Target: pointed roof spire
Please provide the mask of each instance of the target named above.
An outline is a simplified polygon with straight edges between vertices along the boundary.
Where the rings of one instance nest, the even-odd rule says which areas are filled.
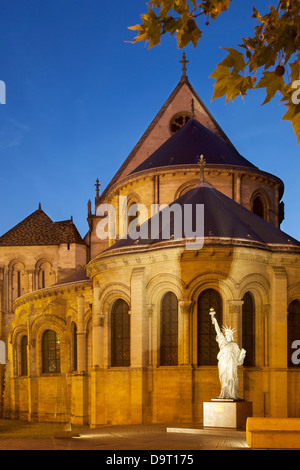
[[[39,205],[38,210],[42,210],[41,206],[41,202],[39,202]]]
[[[182,71],[182,73],[181,80],[184,81],[187,79],[186,71],[187,73],[187,68],[186,66],[188,62],[189,64],[189,62],[186,58],[186,54],[183,52],[182,60],[179,62],[183,64]]]
[[[100,186],[101,186],[99,182],[99,179],[97,178],[95,186],[96,188],[96,197],[99,198],[99,194]]]
[[[203,155],[202,154],[199,158],[198,162],[200,169],[201,178],[201,182],[204,182],[204,169],[206,164],[206,160],[205,160]]]

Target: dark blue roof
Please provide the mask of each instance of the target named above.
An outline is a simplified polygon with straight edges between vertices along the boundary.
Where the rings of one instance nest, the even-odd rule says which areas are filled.
[[[185,236],[186,227],[184,225],[185,215],[185,211],[191,211],[189,217],[191,230],[196,230],[197,214],[197,205],[204,205],[204,237],[215,238],[229,239],[233,242],[235,240],[251,242],[257,242],[264,245],[278,245],[295,246],[300,247],[300,243],[282,231],[253,213],[228,197],[207,183],[204,182],[199,184],[179,198],[167,207],[141,225],[139,229],[140,237],[137,242],[131,234],[118,241],[105,251],[128,247],[136,245],[151,245],[165,240],[164,234],[169,231],[171,240],[179,239],[176,233],[178,226],[177,221],[175,225],[176,216],[170,210],[170,218],[162,216],[168,208],[178,209],[182,216],[181,238],[190,238]],[[168,223],[168,230],[164,231]],[[146,237],[142,235],[147,233]],[[155,237],[152,233],[156,233]]]
[[[219,137],[208,129],[195,119],[191,119],[178,131],[173,135],[160,147],[131,173],[132,174],[149,169],[176,165],[197,164],[200,155],[203,154],[207,164],[211,164],[235,166],[239,166],[251,168],[256,168],[255,166],[239,154],[237,150],[231,145],[226,143]]]

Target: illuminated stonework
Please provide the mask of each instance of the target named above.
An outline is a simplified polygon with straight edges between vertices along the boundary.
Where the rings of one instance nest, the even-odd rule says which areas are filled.
[[[216,333],[209,317],[210,307],[214,308],[220,325],[231,325],[237,332],[236,342],[247,351],[244,365],[239,367],[240,397],[252,402],[254,416],[300,416],[299,396],[300,374],[293,345],[300,339],[299,317],[300,293],[300,244],[280,231],[280,204],[283,193],[283,184],[280,179],[255,167],[241,157],[200,99],[184,75],[178,85],[108,186],[101,194],[97,183],[94,212],[88,203],[89,231],[82,243],[64,244],[55,249],[49,245],[11,247],[0,243],[1,309],[4,313],[2,330],[8,349],[3,407],[5,416],[40,421],[63,420],[67,414],[74,424],[89,423],[91,427],[107,424],[182,422],[202,422],[204,402],[219,395]],[[185,240],[173,236],[168,240],[125,240],[127,225],[118,225],[113,238],[101,241],[97,236],[97,224],[105,217],[97,215],[97,208],[106,203],[114,206],[119,220],[121,197],[127,198],[127,208],[140,203],[150,211],[151,205],[204,201],[206,231],[203,249],[186,250]],[[170,122],[175,114],[190,113],[192,98],[194,102],[194,115],[181,130],[170,137]],[[194,160],[191,140],[173,142],[188,130],[201,134],[203,150],[196,139]],[[267,222],[250,212],[257,194],[263,198]],[[201,181],[198,160],[203,153],[206,162]],[[142,213],[140,224],[146,223],[151,213]],[[187,152],[174,155],[180,144]],[[57,403],[63,404],[61,414],[57,414]],[[218,155],[216,146],[223,151]],[[17,251],[16,263],[12,261]]]

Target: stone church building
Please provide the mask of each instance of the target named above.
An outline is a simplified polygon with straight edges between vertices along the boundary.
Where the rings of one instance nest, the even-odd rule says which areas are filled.
[[[97,180],[95,205],[88,203],[88,233],[82,239],[72,220],[53,222],[41,207],[0,238],[0,340],[5,341],[7,349],[6,365],[1,365],[2,416],[29,420],[50,421],[69,419],[73,424],[88,424],[92,427],[106,424],[143,423],[202,423],[204,402],[218,396],[220,391],[217,362],[218,349],[209,311],[213,307],[220,325],[229,325],[236,329],[235,341],[247,351],[244,365],[239,368],[240,398],[253,402],[253,416],[300,417],[300,367],[296,347],[300,337],[300,243],[279,229],[284,216],[283,203],[284,184],[278,177],[258,168],[240,154],[210,113],[188,80],[184,55],[182,75],[178,84],[102,194]],[[198,214],[202,212],[202,236],[198,245],[195,228]]]

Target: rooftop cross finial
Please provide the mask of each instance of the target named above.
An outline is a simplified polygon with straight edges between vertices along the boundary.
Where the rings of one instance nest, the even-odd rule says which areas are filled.
[[[182,75],[181,79],[184,80],[187,78],[186,71],[187,73],[187,69],[186,64],[190,62],[186,59],[186,55],[187,54],[183,53],[182,60],[179,62],[183,64],[182,71]]]
[[[96,188],[96,197],[99,197],[99,191],[101,184],[100,186],[99,179],[97,178],[95,186]]]
[[[202,157],[199,157],[198,163],[200,168],[201,180],[203,183],[204,181],[204,169],[206,164],[206,160],[205,160],[203,155],[200,156]]]

